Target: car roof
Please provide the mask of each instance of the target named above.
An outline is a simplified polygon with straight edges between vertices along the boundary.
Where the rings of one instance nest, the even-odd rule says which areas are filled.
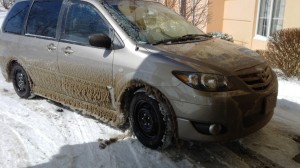
[[[117,4],[121,2],[136,2],[151,3],[157,3],[159,2],[148,0],[100,0],[100,2],[105,2],[109,4]]]

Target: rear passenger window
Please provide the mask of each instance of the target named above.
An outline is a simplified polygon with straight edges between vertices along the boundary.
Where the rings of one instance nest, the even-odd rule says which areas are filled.
[[[102,33],[108,35],[109,35],[109,30],[108,26],[104,20],[102,18],[95,7],[90,4],[83,2],[75,2],[69,6],[66,18],[64,33],[63,32],[62,39],[65,40],[70,41],[85,45],[89,45],[89,41],[88,37],[93,34]]]
[[[20,34],[21,34],[23,28],[24,22],[24,20],[26,16],[28,9],[29,9],[30,1],[21,1],[23,2],[16,3],[11,10],[8,15],[6,19],[6,22],[4,27],[4,31],[9,33]]]
[[[33,5],[30,12],[27,24],[26,33],[29,34],[37,35],[41,36],[52,37],[54,38],[56,35],[56,31],[58,18],[62,2],[61,0],[45,0],[41,1],[35,1]]]

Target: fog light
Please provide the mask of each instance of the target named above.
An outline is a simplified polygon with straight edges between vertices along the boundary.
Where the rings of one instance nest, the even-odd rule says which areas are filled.
[[[215,135],[213,136],[223,134],[226,132],[226,128],[222,125],[221,124],[207,123],[191,122],[196,130],[200,133],[207,135]]]
[[[218,124],[213,124],[209,126],[209,133],[213,135],[217,135],[221,133],[222,129],[222,126]]]

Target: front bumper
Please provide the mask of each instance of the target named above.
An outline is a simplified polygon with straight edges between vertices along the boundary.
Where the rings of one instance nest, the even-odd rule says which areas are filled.
[[[191,104],[183,106],[182,107],[186,109],[180,109],[180,110],[189,111],[188,105],[193,106],[192,110],[197,112],[198,117],[190,118],[177,117],[177,121],[178,135],[180,139],[195,140],[205,142],[215,141],[213,142],[231,140],[245,136],[258,130],[263,127],[269,122],[273,115],[274,111],[274,105],[267,105],[266,101],[275,101],[266,99],[277,99],[272,93],[268,98],[263,98],[255,102],[257,103],[246,113],[240,110],[238,103],[233,101],[227,101],[226,107],[222,108],[217,105],[207,106],[206,105],[204,109],[201,105],[198,105],[198,111],[196,110],[197,106]],[[219,133],[215,134],[210,133],[209,129],[211,125],[220,125],[222,128]],[[201,125],[201,128],[197,127],[197,125]],[[177,106],[175,110],[179,110]]]
[[[208,94],[197,91],[183,84],[176,87],[175,92],[166,96],[180,97],[181,98],[176,100],[172,99],[169,99],[177,118],[177,125],[178,137],[181,139],[202,141],[203,142],[216,142],[232,140],[238,138],[243,137],[260,129],[266,125],[269,122],[273,115],[276,104],[278,88],[277,79],[276,82],[272,83],[265,91],[235,91],[223,93],[212,93]],[[216,134],[209,131],[211,125],[217,125],[223,127]],[[190,96],[189,101],[185,96]]]

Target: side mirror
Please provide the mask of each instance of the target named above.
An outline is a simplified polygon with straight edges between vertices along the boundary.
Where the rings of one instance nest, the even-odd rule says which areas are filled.
[[[103,47],[107,49],[111,48],[111,44],[112,44],[110,37],[106,36],[108,35],[102,34],[93,34],[89,36],[89,42],[91,46],[99,47]]]

